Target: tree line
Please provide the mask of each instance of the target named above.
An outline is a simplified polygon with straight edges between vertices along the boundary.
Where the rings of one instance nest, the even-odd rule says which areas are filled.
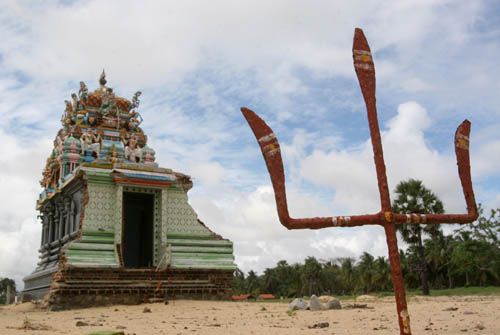
[[[480,216],[475,222],[458,227],[446,234],[440,225],[398,225],[399,236],[407,245],[406,250],[400,250],[400,259],[406,287],[410,289],[421,289],[424,295],[428,295],[430,289],[437,289],[473,286],[500,286],[500,208],[491,210],[487,215],[479,205]],[[233,280],[233,290],[235,294],[248,293],[256,294],[271,293],[278,297],[308,296],[314,294],[349,295],[353,294],[392,291],[391,269],[387,257],[376,257],[365,251],[358,259],[346,257],[327,260],[319,260],[311,256],[306,258],[303,263],[289,264],[284,260],[279,261],[274,268],[268,268],[259,276],[254,270],[245,275],[240,269],[236,271]],[[434,193],[425,187],[421,181],[411,179],[396,185],[393,212],[427,214],[444,212],[443,204]]]

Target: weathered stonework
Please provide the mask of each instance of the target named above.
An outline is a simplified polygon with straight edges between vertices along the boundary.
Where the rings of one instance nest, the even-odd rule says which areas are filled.
[[[182,191],[173,190],[168,192],[169,199],[167,203],[166,211],[167,223],[167,234],[203,235],[207,236],[213,234],[210,230],[204,226],[199,224],[197,216],[187,200],[187,194]]]

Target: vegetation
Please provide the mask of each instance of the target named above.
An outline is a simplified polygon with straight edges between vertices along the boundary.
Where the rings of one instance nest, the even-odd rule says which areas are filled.
[[[433,192],[428,189],[418,180],[411,179],[397,184],[395,191],[396,197],[392,205],[394,213],[410,214],[408,213],[425,214],[439,214],[444,213],[444,208],[443,204]],[[423,239],[428,235],[433,241],[441,232],[439,225],[428,225],[402,224],[397,227],[404,242],[416,251],[416,258],[412,265],[412,270],[419,275],[423,295],[429,295],[429,271],[427,263]]]
[[[13,299],[14,294],[15,296],[16,288],[15,281],[11,279],[7,278],[0,278],[0,305],[5,304],[7,296],[7,288],[10,287],[11,291],[11,299]]]
[[[400,251],[401,264],[406,286],[410,293],[414,294],[419,289],[424,293],[447,295],[464,292],[463,287],[480,287],[467,290],[473,294],[479,290],[488,294],[500,294],[500,245],[499,241],[500,229],[500,208],[493,210],[486,216],[480,205],[480,217],[472,224],[461,226],[448,235],[437,225],[427,227],[416,225],[409,227],[403,226],[400,231],[401,237],[408,243],[408,249]],[[350,258],[339,258],[328,260],[319,260],[310,256],[301,264],[289,264],[283,260],[278,262],[275,267],[266,269],[261,276],[251,270],[247,275],[240,271],[236,271],[233,284],[234,294],[249,293],[256,294],[271,293],[278,297],[291,297],[327,294],[337,295],[348,295],[372,293],[388,294],[392,289],[390,265],[386,257],[374,257],[366,251],[358,259]],[[439,199],[419,181],[410,180],[397,185],[394,209],[401,213],[409,212],[420,213],[443,213],[443,205]]]

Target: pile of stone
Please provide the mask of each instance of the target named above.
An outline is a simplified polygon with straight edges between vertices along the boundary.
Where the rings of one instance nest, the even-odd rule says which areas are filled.
[[[309,310],[313,311],[324,310],[338,309],[342,309],[342,307],[339,300],[334,297],[330,296],[323,296],[317,297],[316,295],[312,295],[308,302],[301,298],[297,298],[290,302],[288,306],[288,311],[303,310]]]

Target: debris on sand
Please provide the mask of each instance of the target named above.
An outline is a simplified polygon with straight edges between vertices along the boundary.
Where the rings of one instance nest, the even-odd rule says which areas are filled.
[[[308,326],[309,329],[323,328],[327,328],[329,327],[329,323],[327,322],[318,322],[311,326]]]
[[[374,309],[374,307],[369,306],[366,304],[360,304],[354,303],[352,304],[348,304],[343,307],[346,309]]]
[[[484,324],[482,322],[478,322],[475,326],[476,329],[480,330],[484,330],[485,328]]]
[[[32,321],[31,321],[26,317],[23,322],[23,324],[22,326],[17,328],[17,329],[26,330],[52,330],[52,328],[44,324],[40,323],[36,323]]]

